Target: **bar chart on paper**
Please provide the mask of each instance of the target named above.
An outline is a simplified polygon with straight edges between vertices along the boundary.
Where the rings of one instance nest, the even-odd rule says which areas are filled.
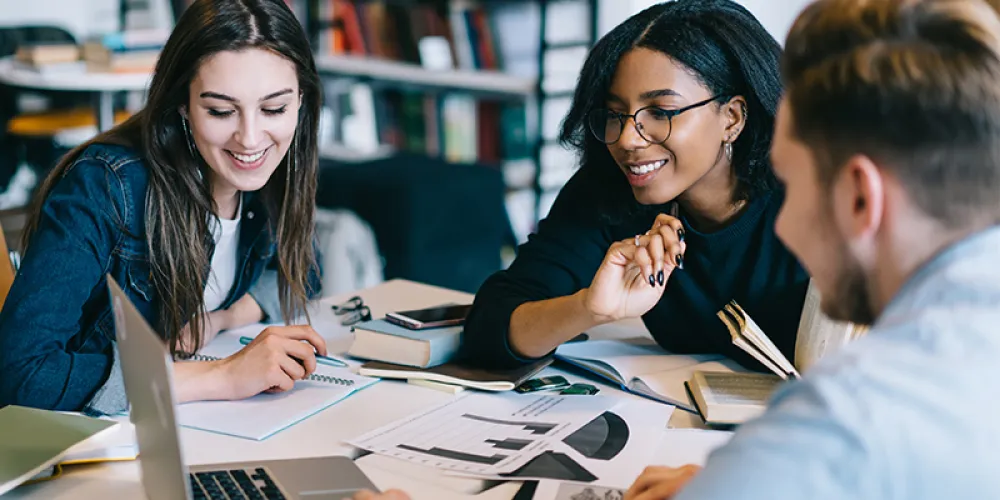
[[[433,467],[469,473],[496,474],[515,469],[567,437],[614,406],[615,401],[594,397],[567,398],[552,396],[468,393],[426,413],[402,420],[354,440],[351,444],[370,451]]]

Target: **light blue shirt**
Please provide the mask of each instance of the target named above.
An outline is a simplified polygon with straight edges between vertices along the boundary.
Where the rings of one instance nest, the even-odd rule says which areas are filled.
[[[677,500],[755,499],[802,500],[919,500],[1000,498],[1000,267],[1000,228],[981,232],[945,250],[915,274],[891,302],[867,336],[818,363],[804,375],[804,379],[784,386],[774,397],[770,408],[762,417],[740,427],[729,444],[712,453],[703,471],[678,495]]]

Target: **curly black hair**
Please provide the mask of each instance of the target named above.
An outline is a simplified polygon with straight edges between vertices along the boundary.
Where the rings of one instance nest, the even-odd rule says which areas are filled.
[[[563,145],[578,150],[582,168],[610,169],[615,164],[606,146],[589,133],[586,126],[586,115],[592,109],[605,106],[609,89],[619,61],[631,49],[641,47],[664,53],[689,68],[714,95],[743,96],[747,103],[747,125],[733,146],[733,163],[738,181],[736,199],[750,199],[775,189],[777,185],[769,160],[776,110],[782,91],[782,83],[779,67],[781,47],[752,14],[743,7],[730,0],[678,0],[655,5],[633,16],[601,38],[588,55],[580,75],[570,110],[562,125],[560,141]]]

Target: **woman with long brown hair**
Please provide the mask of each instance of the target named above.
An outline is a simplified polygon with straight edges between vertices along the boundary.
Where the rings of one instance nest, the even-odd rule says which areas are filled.
[[[151,325],[155,326],[177,359],[173,368],[180,401],[245,398],[260,392],[286,390],[315,369],[315,352],[326,353],[324,340],[309,326],[270,327],[237,354],[217,362],[180,361],[225,329],[257,322],[294,318],[304,313],[307,301],[319,292],[319,271],[313,243],[320,85],[308,41],[292,12],[281,0],[197,0],[181,15],[158,60],[145,107],[127,121],[70,152],[43,183],[24,234],[25,254],[0,317],[0,406],[15,404],[54,409],[109,413],[126,408],[106,280],[109,275],[120,284]]]

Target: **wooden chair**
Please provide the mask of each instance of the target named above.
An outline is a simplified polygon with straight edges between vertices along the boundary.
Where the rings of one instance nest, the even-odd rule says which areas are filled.
[[[10,255],[4,234],[2,226],[0,226],[0,309],[2,309],[3,305],[14,280],[15,272],[9,256]]]

